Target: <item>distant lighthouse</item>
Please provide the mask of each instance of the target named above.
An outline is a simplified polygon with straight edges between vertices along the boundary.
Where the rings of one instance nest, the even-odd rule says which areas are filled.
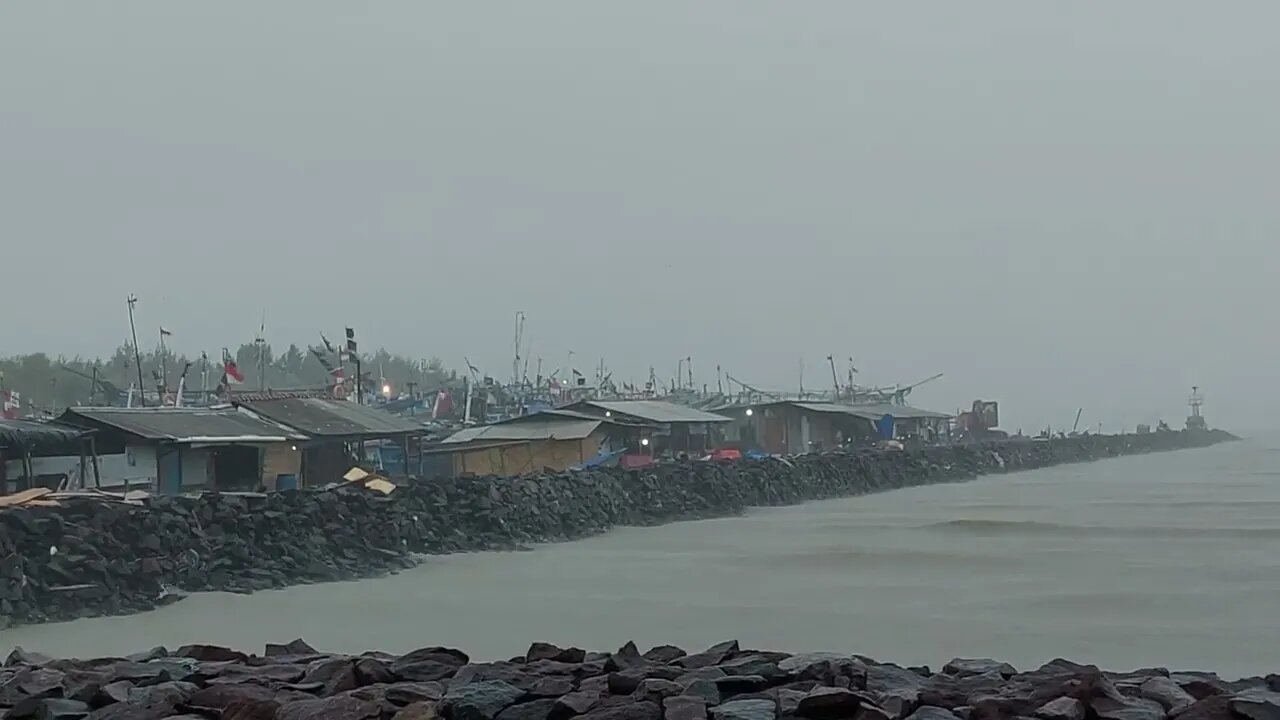
[[[1186,420],[1186,429],[1192,431],[1203,431],[1208,429],[1206,422],[1201,413],[1201,408],[1204,403],[1203,395],[1199,391],[1198,386],[1193,386],[1191,396],[1190,394],[1188,403],[1190,408],[1190,414]]]

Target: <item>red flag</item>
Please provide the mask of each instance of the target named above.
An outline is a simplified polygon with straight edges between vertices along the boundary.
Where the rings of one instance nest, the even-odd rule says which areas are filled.
[[[441,416],[452,412],[453,408],[453,402],[450,393],[443,389],[441,389],[436,396],[432,411],[433,420]]]
[[[234,360],[227,359],[224,366],[225,377],[228,384],[240,384],[244,382],[244,377]]]

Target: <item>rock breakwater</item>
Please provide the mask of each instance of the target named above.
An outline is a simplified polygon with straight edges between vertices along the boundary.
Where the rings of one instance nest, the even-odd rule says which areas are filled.
[[[618,525],[650,525],[677,520],[732,515],[750,506],[777,505],[939,482],[960,481],[981,475],[1138,453],[1203,446],[1232,438],[1226,433],[1162,433],[1138,436],[1102,436],[925,449],[920,451],[838,453],[773,460],[665,465],[643,471],[600,470],[511,478],[432,479],[414,482],[387,496],[354,487],[328,491],[294,491],[265,495],[208,494],[192,497],[154,497],[138,505],[90,499],[63,500],[61,507],[21,507],[0,511],[0,625],[142,611],[179,597],[182,591],[216,590],[245,592],[294,584],[373,576],[413,565],[422,554],[512,548],[531,543],[584,537]]]
[[[463,651],[429,646],[402,655],[368,652],[358,655],[324,655],[298,639],[286,644],[268,644],[260,656],[216,646],[190,645],[171,652],[162,647],[126,658],[55,660],[15,649],[0,670],[0,709],[9,719],[128,720],[223,718],[229,720],[574,720],[999,720],[1273,720],[1280,716],[1280,675],[1226,681],[1208,672],[1173,672],[1160,668],[1118,673],[1059,659],[1027,672],[990,659],[953,659],[936,672],[926,667],[903,667],[856,655],[826,652],[800,654],[747,650],[732,640],[693,654],[669,645],[642,652],[631,642],[612,653],[595,653],[536,642],[524,655],[500,662],[474,663]]]

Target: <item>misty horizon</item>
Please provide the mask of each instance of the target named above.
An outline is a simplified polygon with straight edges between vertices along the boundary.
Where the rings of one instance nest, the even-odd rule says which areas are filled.
[[[441,360],[447,369],[465,369],[464,356],[498,379],[510,374],[515,311],[528,313],[529,357],[587,372],[602,358],[618,378],[672,377],[679,359],[692,356],[697,384],[714,386],[714,366],[759,387],[795,388],[803,361],[806,389],[831,385],[826,356],[856,360],[859,383],[887,385],[946,375],[910,396],[911,404],[950,411],[980,398],[998,400],[1006,429],[1069,425],[1077,410],[1112,430],[1160,418],[1180,427],[1191,385],[1203,387],[1209,423],[1229,429],[1274,427],[1266,402],[1280,359],[1268,307],[1279,220],[1269,197],[1280,149],[1269,75],[1280,56],[1265,18],[1280,15],[1273,5],[1175,2],[1047,7],[1004,0],[922,8],[901,5],[672,3],[608,6],[584,2],[488,7],[427,3],[182,6],[143,1],[84,8],[12,3],[0,16],[0,234],[4,234],[6,307],[1,354],[108,355],[130,336],[125,296],[137,294],[140,346],[166,326],[171,350],[194,357],[253,339],[266,312],[266,338],[276,347],[313,344],[355,326],[362,348]]]

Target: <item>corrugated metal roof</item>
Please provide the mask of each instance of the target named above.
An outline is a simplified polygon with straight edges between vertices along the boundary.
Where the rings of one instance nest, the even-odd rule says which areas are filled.
[[[815,412],[844,414],[874,421],[878,420],[885,415],[890,415],[897,419],[944,419],[952,416],[943,413],[939,413],[909,406],[884,403],[876,404],[847,405],[835,403],[813,402],[790,402],[794,406]]]
[[[604,417],[600,411],[585,412],[563,408],[541,410],[527,415],[523,415],[496,421],[492,425],[547,422],[553,419],[591,420],[606,423],[610,425],[627,428],[639,428],[654,427],[651,424],[637,420],[629,420],[619,417]]]
[[[230,407],[217,408],[70,408],[63,414],[62,421],[78,425],[107,426],[148,440],[181,443],[276,442],[307,439],[306,437],[277,423],[268,421]]]
[[[0,447],[8,447],[35,452],[54,451],[66,448],[73,444],[87,432],[82,429],[52,422],[0,419]]]
[[[711,423],[728,422],[729,418],[688,407],[658,400],[624,400],[610,401],[588,400],[577,404],[598,408],[602,410],[629,416],[656,423]]]
[[[245,407],[255,413],[300,431],[308,435],[323,437],[359,437],[372,438],[406,434],[420,434],[426,432],[423,426],[373,407],[346,401],[307,397],[282,397],[249,401],[235,400],[236,404]]]
[[[443,445],[475,442],[555,440],[580,440],[587,437],[604,423],[600,420],[582,420],[553,419],[543,422],[508,423],[468,428],[460,431],[442,441]]]

